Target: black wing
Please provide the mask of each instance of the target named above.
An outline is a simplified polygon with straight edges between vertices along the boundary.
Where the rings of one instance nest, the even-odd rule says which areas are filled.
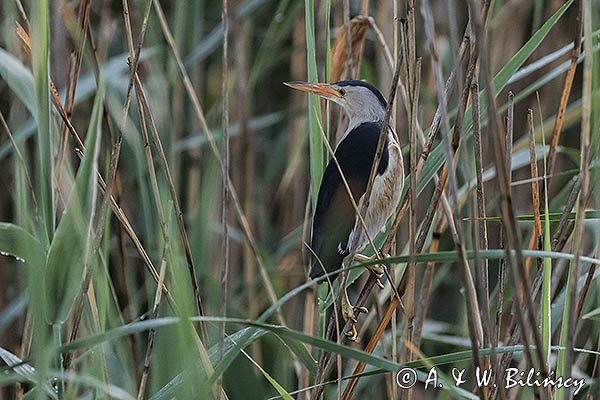
[[[327,164],[321,183],[313,223],[311,246],[319,260],[313,260],[311,271],[311,279],[323,275],[323,269],[328,272],[339,269],[344,258],[347,254],[348,239],[355,222],[355,211],[336,164],[333,159]],[[381,127],[379,123],[370,122],[361,124],[352,130],[340,143],[335,151],[335,155],[338,161],[350,188],[354,199],[357,205],[365,191],[370,174],[378,142]],[[378,169],[378,174],[382,174],[387,168],[389,155],[386,144]]]

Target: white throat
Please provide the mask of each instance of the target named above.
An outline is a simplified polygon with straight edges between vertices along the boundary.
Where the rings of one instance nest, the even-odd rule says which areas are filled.
[[[370,104],[364,105],[357,109],[346,107],[343,108],[349,120],[348,125],[348,131],[366,122],[380,122],[384,120],[385,116],[385,110],[378,104]]]

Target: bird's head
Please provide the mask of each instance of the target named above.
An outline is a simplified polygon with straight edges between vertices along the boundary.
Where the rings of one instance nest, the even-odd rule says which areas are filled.
[[[325,83],[310,83],[293,81],[284,83],[289,87],[317,95],[323,98],[334,102],[340,105],[348,116],[350,126],[356,126],[364,122],[374,122],[383,121],[385,114],[387,103],[382,94],[373,86],[363,81],[355,80],[346,80],[329,84]]]

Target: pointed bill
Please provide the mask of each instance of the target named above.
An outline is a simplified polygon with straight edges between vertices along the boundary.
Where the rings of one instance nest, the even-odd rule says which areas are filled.
[[[288,82],[284,82],[285,85],[292,88],[317,95],[326,99],[333,99],[342,97],[342,95],[333,87],[329,84],[325,83],[312,83],[297,81],[290,81]]]

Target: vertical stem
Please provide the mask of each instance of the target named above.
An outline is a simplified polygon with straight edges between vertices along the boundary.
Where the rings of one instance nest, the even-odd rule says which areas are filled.
[[[583,69],[582,112],[580,144],[580,170],[579,177],[581,185],[577,206],[572,251],[575,257],[571,263],[568,277],[561,333],[560,344],[566,347],[564,353],[560,353],[558,363],[559,373],[566,378],[571,377],[573,360],[573,351],[577,329],[577,298],[580,263],[580,257],[583,253],[584,242],[583,237],[585,225],[584,217],[589,185],[589,163],[590,147],[592,90],[593,66],[592,40],[584,40],[584,53],[588,56],[584,58]],[[584,36],[588,38],[592,38],[592,25],[590,4],[583,0],[582,9]],[[557,399],[570,398],[569,391],[562,388],[557,391]]]
[[[535,217],[534,237],[536,238],[535,243],[539,242],[539,238],[543,235],[543,246],[545,251],[551,251],[550,238],[550,225],[549,216],[548,197],[544,196],[545,205],[543,233],[541,223],[540,211],[539,190],[537,182],[538,176],[535,148],[534,126],[533,111],[528,109],[528,125],[530,152],[530,159],[532,183],[533,204]],[[551,280],[552,270],[551,259],[547,257],[543,259],[542,273],[543,277],[543,282],[541,298],[541,329],[543,349],[545,359],[541,361],[549,367],[550,357],[551,335]],[[547,192],[547,178],[545,175],[544,180],[544,191]],[[546,169],[546,157],[544,154],[544,172]],[[544,143],[544,152],[545,150],[545,141]]]
[[[346,33],[345,37],[346,39],[346,57],[344,62],[346,73],[347,79],[355,79],[355,69],[353,64],[352,43],[352,33],[350,23],[350,11],[349,0],[343,0],[343,15],[344,25]]]
[[[483,180],[483,167],[482,144],[480,120],[479,95],[479,85],[475,76],[471,85],[473,127],[474,137],[474,149],[476,169],[477,200],[476,198],[477,209],[476,214],[478,218],[477,224],[478,229],[474,243],[474,249],[488,250],[488,234],[486,221],[485,196]],[[492,351],[491,359],[491,363],[494,367],[497,362],[496,348],[498,345],[497,335],[495,333],[498,327],[493,325],[490,313],[489,280],[489,265],[488,260],[484,258],[477,261],[478,276],[480,291],[479,295],[482,305],[483,317],[486,329],[484,329],[483,342],[483,347],[491,347]],[[490,360],[486,358],[486,365]],[[501,396],[503,399],[503,393],[501,390]]]
[[[64,374],[63,363],[63,357],[60,351],[56,356],[56,365],[60,371],[60,375],[57,379],[55,389],[57,393],[59,399],[63,398],[65,390]],[[61,329],[61,323],[57,322],[52,325],[53,331],[53,338],[55,347],[58,349],[62,346]]]
[[[228,131],[229,119],[229,97],[228,92],[229,88],[228,53],[228,33],[229,29],[228,12],[228,0],[222,0],[223,45],[222,68],[222,110],[223,150],[222,197],[222,213],[223,239],[223,261],[221,274],[222,294],[221,314],[224,319],[227,313],[229,261],[229,235],[228,222],[229,200],[229,188],[228,184],[229,170],[229,135]],[[219,352],[222,358],[225,335],[225,322],[222,322],[220,327]]]
[[[509,184],[511,184],[512,180],[512,156],[514,124],[514,95],[512,91],[509,91],[508,96],[508,105],[506,123],[507,121],[506,130],[506,142],[505,153]]]

